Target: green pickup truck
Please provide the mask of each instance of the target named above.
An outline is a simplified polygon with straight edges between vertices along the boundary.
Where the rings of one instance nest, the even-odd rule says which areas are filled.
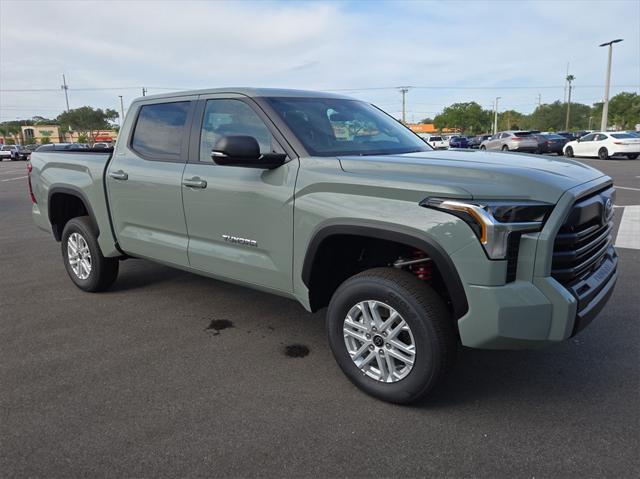
[[[533,348],[560,342],[578,333],[599,313],[611,295],[617,278],[617,256],[611,240],[614,192],[611,179],[594,169],[572,160],[495,152],[435,150],[397,121],[369,103],[332,94],[274,89],[216,89],[144,97],[133,101],[113,150],[37,151],[31,156],[29,180],[35,223],[60,241],[64,263],[71,280],[81,289],[93,292],[107,289],[117,278],[119,262],[129,257],[142,258],[295,299],[311,312],[327,307],[326,321],[329,344],[340,367],[352,382],[371,395],[391,402],[408,403],[425,397],[452,366],[458,344],[474,348],[507,349]]]

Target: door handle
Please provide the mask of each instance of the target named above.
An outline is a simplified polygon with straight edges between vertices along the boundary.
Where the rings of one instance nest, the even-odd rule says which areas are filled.
[[[182,185],[186,187],[193,188],[198,188],[203,189],[207,187],[207,183],[206,180],[203,180],[198,177],[194,177],[192,178],[183,180]]]
[[[123,181],[128,179],[128,174],[121,170],[117,170],[119,171],[109,172],[109,176],[114,179],[119,180],[123,180]]]

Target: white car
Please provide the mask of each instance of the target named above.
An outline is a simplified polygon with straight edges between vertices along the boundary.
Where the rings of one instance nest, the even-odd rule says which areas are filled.
[[[12,151],[14,147],[13,145],[0,145],[0,161],[4,160],[6,158],[12,159]]]
[[[573,141],[567,142],[563,149],[565,156],[570,157],[597,157],[603,161],[614,155],[622,155],[626,156],[630,159],[636,159],[640,154],[640,137],[624,132],[593,132]]]
[[[426,142],[430,145],[435,149],[448,149],[449,145],[449,142],[441,136],[433,135],[420,135],[423,139]]]

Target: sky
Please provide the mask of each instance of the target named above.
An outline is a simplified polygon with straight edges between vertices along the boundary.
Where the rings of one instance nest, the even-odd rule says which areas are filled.
[[[640,93],[640,0],[562,1],[299,1],[60,1],[0,0],[0,121],[29,118],[33,116],[55,117],[66,108],[61,75],[66,75],[70,107],[90,106],[120,110],[120,94],[125,108],[146,86],[149,94],[191,89],[239,86],[290,88],[335,91],[373,103],[395,116],[401,117],[402,101],[399,87],[410,86],[406,99],[406,120],[411,122],[434,116],[444,107],[455,102],[476,101],[489,110],[499,95],[499,110],[512,109],[528,113],[539,104],[563,100],[566,71],[575,76],[572,101],[589,104],[602,100],[608,50],[597,45],[620,37],[625,41],[614,45],[611,95],[625,90]]]

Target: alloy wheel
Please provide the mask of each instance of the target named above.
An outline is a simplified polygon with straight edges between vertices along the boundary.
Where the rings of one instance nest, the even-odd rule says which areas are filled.
[[[76,232],[74,232],[68,237],[67,244],[67,257],[72,270],[79,279],[85,280],[90,276],[92,267],[91,260],[91,254],[87,243],[83,236]]]
[[[372,300],[367,300],[358,303],[350,309],[344,320],[343,327],[344,343],[353,362],[365,375],[380,382],[393,383],[401,380],[409,374],[415,362],[416,350],[414,336],[408,324],[396,310],[383,302]]]

